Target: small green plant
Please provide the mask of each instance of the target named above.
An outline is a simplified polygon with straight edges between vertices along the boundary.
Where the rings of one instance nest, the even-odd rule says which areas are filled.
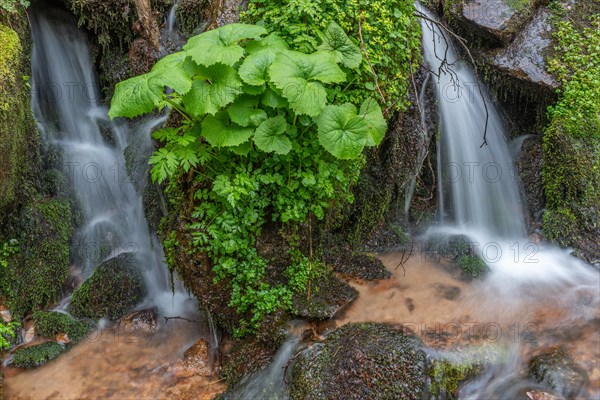
[[[264,223],[269,220],[287,224],[302,224],[313,219],[323,219],[328,208],[353,199],[350,190],[363,164],[363,148],[379,145],[388,127],[378,103],[369,97],[357,105],[341,101],[347,77],[362,64],[360,50],[333,21],[320,39],[316,38],[317,51],[309,53],[290,50],[290,45],[275,33],[269,34],[263,26],[232,24],[191,38],[181,51],[161,59],[149,73],[117,84],[109,113],[111,117],[133,117],[167,106],[183,117],[181,126],[158,130],[152,136],[165,145],[150,158],[152,178],[157,181],[172,180],[184,174],[194,177],[194,205],[189,226],[196,251],[209,253],[216,279],[231,285],[230,305],[245,316],[237,333],[241,334],[256,328],[265,315],[283,307],[290,307],[292,294],[306,279],[294,276],[304,274],[295,265],[288,284],[270,282],[266,272],[267,262],[258,255],[255,244]],[[167,249],[174,245],[174,237],[168,236]],[[313,264],[300,263],[305,269]],[[166,86],[174,90],[167,94]]]
[[[9,264],[9,258],[13,255],[17,253],[19,249],[19,245],[18,240],[12,239],[7,242],[0,244],[0,268],[7,268]]]
[[[9,322],[7,323],[0,319],[0,351],[11,347],[11,342],[15,339],[16,335],[16,331],[21,325],[17,322]]]

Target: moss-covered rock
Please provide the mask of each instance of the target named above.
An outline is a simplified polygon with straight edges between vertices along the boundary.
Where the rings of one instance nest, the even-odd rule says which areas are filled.
[[[347,276],[362,279],[371,280],[388,279],[392,274],[386,268],[382,261],[376,257],[368,254],[355,252],[344,249],[336,249],[328,252],[325,258],[325,262],[332,267],[333,271]]]
[[[480,256],[474,255],[469,255],[465,256],[460,256],[456,258],[455,262],[461,269],[466,276],[466,277],[475,279],[480,278],[486,275],[490,270],[488,266]]]
[[[19,238],[20,251],[11,258],[6,273],[0,279],[0,285],[8,299],[7,304],[16,316],[22,317],[30,311],[46,308],[59,299],[62,293],[62,286],[68,276],[69,250],[71,235],[71,216],[69,203],[65,200],[53,199],[40,199],[24,210],[20,227],[22,237]]]
[[[382,324],[361,324],[345,325],[329,334],[323,343],[316,344],[302,353],[293,367],[290,395],[292,400],[327,399],[422,399],[424,394],[426,375],[425,356],[420,340],[411,334]]]
[[[529,374],[539,383],[558,392],[567,399],[572,399],[581,394],[587,380],[587,376],[586,372],[576,365],[567,353],[562,349],[552,349],[537,356],[532,359],[529,366]]]
[[[310,300],[307,292],[296,293],[293,297],[293,309],[292,314],[305,318],[322,320],[331,318],[350,304],[357,298],[358,294],[357,290],[352,287],[347,283],[335,277],[332,273],[328,272],[311,281],[311,289]]]
[[[20,368],[31,368],[39,366],[55,358],[65,350],[64,346],[56,342],[51,341],[40,344],[19,349],[14,352],[13,357],[13,365]]]
[[[98,266],[91,277],[86,280],[73,294],[69,308],[70,313],[77,317],[96,319],[105,318],[113,320],[118,319],[144,298],[144,287],[141,274],[139,270],[138,262],[133,255],[125,253],[111,259]]]
[[[268,347],[256,339],[248,339],[235,341],[230,351],[225,355],[220,373],[221,376],[226,382],[229,387],[233,387],[239,383],[244,377],[256,372],[266,366],[272,361],[277,349],[276,347]]]
[[[179,0],[176,12],[177,29],[185,36],[189,36],[201,30],[209,22],[206,17],[206,8],[208,1],[206,0]]]
[[[70,341],[73,342],[77,342],[84,338],[87,333],[90,329],[90,324],[73,319],[70,315],[58,312],[52,312],[38,311],[33,313],[33,320],[35,324],[35,330],[38,335],[46,338],[53,339],[59,334],[67,334]]]

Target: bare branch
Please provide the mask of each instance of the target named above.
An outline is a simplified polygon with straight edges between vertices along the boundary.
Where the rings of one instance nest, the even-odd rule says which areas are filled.
[[[467,45],[467,41],[447,28],[443,23],[432,19],[417,10],[414,14],[417,18],[420,18],[432,24],[432,29],[434,24],[435,25],[449,34],[457,41],[466,52],[469,58],[477,76],[479,76],[478,72],[477,65]],[[484,128],[483,141],[480,147],[487,145],[487,134],[489,118],[489,112],[487,104],[480,81],[478,78],[477,83],[478,90],[484,106],[485,112],[485,124]],[[444,35],[440,35],[444,40],[446,44],[446,47],[443,59],[439,59],[442,61],[437,75],[433,72],[438,78],[442,72],[441,69],[446,65],[453,65],[447,63],[447,59],[446,57],[449,45]],[[433,28],[432,30],[436,36],[436,32]]]

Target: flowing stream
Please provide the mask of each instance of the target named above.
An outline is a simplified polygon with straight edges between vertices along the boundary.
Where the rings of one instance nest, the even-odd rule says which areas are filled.
[[[577,363],[590,373],[579,397],[600,398],[599,273],[560,248],[530,241],[527,235],[519,182],[516,178],[503,119],[486,89],[480,86],[471,65],[461,59],[452,42],[439,27],[423,20],[423,45],[426,63],[438,76],[431,76],[437,86],[440,129],[438,148],[438,184],[441,221],[426,232],[424,239],[466,237],[473,249],[491,269],[486,278],[466,283],[440,261],[425,254],[414,254],[400,271],[396,266],[403,255],[391,253],[379,256],[393,274],[391,279],[376,283],[350,282],[360,293],[358,300],[324,329],[361,321],[403,323],[411,328],[422,338],[431,356],[454,357],[454,350],[468,351],[491,343],[498,358],[480,376],[460,387],[460,399],[515,399],[539,387],[522,373],[533,354],[557,344],[566,348]],[[141,307],[157,307],[161,316],[193,316],[197,306],[185,293],[176,278],[173,291],[159,240],[149,231],[138,189],[145,183],[128,182],[123,153],[133,137],[140,137],[136,151],[151,152],[150,131],[165,122],[164,115],[130,125],[108,120],[93,70],[85,37],[76,27],[72,17],[58,9],[33,10],[31,17],[34,45],[32,60],[33,91],[32,106],[48,152],[55,153],[79,200],[84,222],[74,244],[77,265],[73,266],[86,279],[100,262],[125,252],[134,253],[144,277],[148,295]],[[216,345],[215,331],[184,321],[170,321],[154,337],[141,337],[133,341],[114,340],[115,332],[81,344],[54,362],[30,372],[6,370],[6,389],[11,398],[110,398],[210,398],[223,388],[206,379],[178,376],[171,366],[201,334]],[[240,399],[288,398],[284,381],[285,366],[299,344],[295,335],[283,345],[270,366],[246,380],[233,396]],[[168,30],[174,32],[176,2],[168,16]],[[435,21],[435,17],[419,5],[419,10]],[[68,296],[58,308],[67,309]],[[484,130],[488,144],[482,146]],[[448,340],[448,329],[455,334]]]

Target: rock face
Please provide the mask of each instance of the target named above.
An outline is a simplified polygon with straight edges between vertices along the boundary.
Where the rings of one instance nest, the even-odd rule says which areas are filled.
[[[321,320],[331,318],[355,300],[358,295],[357,291],[347,283],[337,278],[331,274],[318,279],[318,290],[315,290],[317,283],[313,283],[313,291],[309,302],[307,302],[307,295],[303,293],[295,295],[293,300],[294,306],[294,314],[301,317]]]
[[[383,324],[350,324],[341,327],[330,334],[323,343],[316,344],[301,354],[293,368],[290,394],[291,400],[350,399],[423,399],[425,383],[425,356],[420,340],[410,334]]]
[[[587,379],[587,374],[580,368],[576,365],[567,353],[560,349],[554,349],[539,355],[533,358],[529,367],[529,373],[539,383],[551,389],[555,390],[567,399],[573,399],[579,395]]]
[[[557,88],[558,84],[546,70],[546,66],[545,53],[549,50],[551,43],[551,32],[552,28],[549,21],[550,13],[547,9],[541,9],[535,15],[532,21],[522,30],[518,34],[514,41],[504,48],[499,51],[496,55],[491,57],[491,62],[498,70],[502,71],[519,79],[533,83],[544,87],[553,90]]]
[[[133,312],[123,317],[119,321],[118,328],[120,332],[133,333],[155,333],[159,329],[157,308],[152,308],[150,309],[146,309]]]
[[[539,137],[535,136],[524,141],[516,161],[516,165],[523,187],[527,189],[525,193],[525,198],[530,226],[535,229],[539,226],[541,213],[545,205],[545,201],[541,175],[542,161],[542,145]]]
[[[141,275],[138,270],[137,261],[133,255],[124,253],[105,262],[97,267],[93,275],[79,288],[73,293],[69,310],[71,314],[77,317],[84,317],[94,319],[106,318],[114,320],[122,316],[143,298],[144,289]]]

